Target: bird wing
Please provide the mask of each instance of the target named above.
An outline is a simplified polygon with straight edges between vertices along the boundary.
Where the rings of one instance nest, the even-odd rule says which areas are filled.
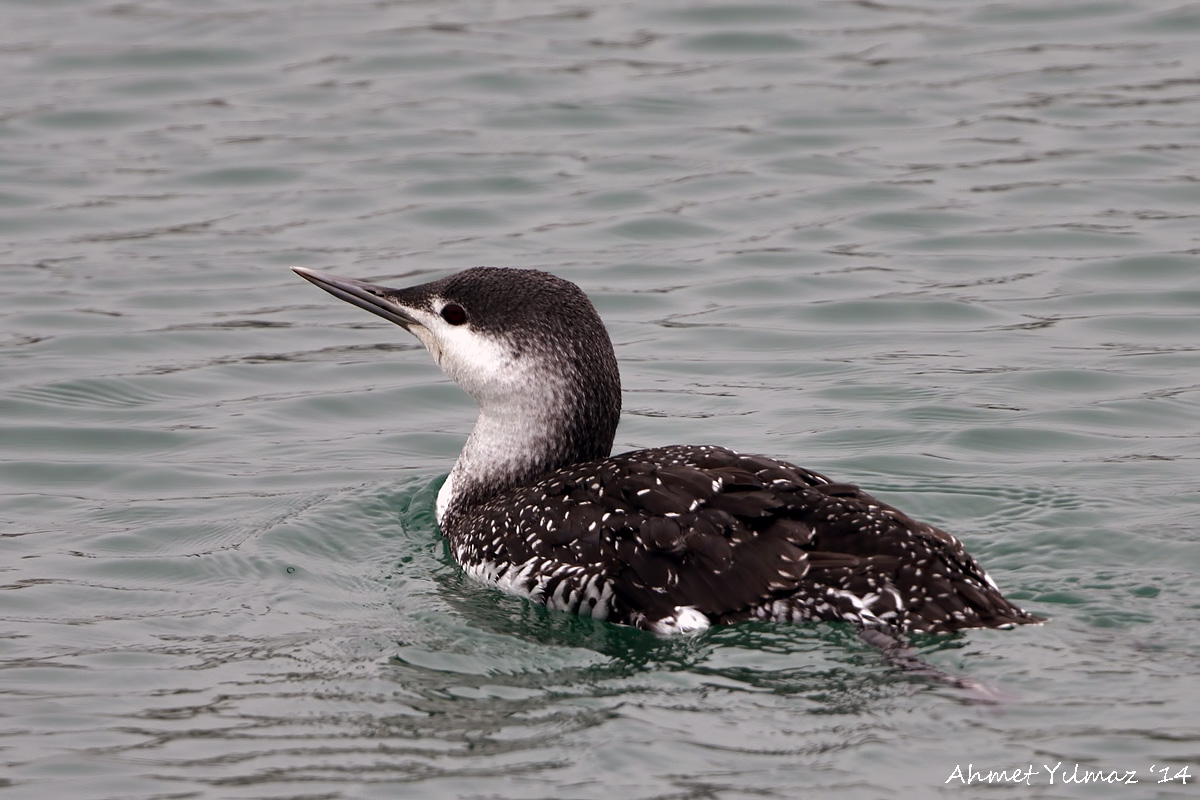
[[[722,448],[682,446],[632,452],[596,462],[574,472],[575,480],[559,480],[547,501],[556,506],[559,523],[538,538],[547,556],[598,564],[614,587],[613,611],[649,628],[687,606],[717,623],[771,615],[772,603],[785,599],[783,618],[843,619],[860,624],[895,625],[915,630],[932,631],[1033,620],[1002,597],[979,565],[952,535],[911,518],[851,485],[835,483],[817,473],[767,457],[743,455]]]
[[[604,475],[609,481],[598,503],[610,516],[599,542],[615,575],[616,597],[642,612],[648,623],[670,616],[680,607],[693,607],[714,622],[742,614],[777,599],[795,596],[810,580],[813,569],[851,568],[859,561],[855,555],[817,549],[818,527],[811,514],[798,513],[828,481],[822,476],[770,459],[741,455],[719,448],[665,448],[616,456],[622,467]]]

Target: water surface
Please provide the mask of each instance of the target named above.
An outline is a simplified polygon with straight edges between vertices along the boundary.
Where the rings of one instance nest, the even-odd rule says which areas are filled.
[[[339,3],[30,1],[0,3],[0,693],[0,784],[12,798],[453,798],[1136,797],[1191,796],[1200,777],[1197,721],[1200,315],[1198,7],[1177,2],[997,3]],[[1006,700],[991,708],[892,668],[844,627],[743,625],[676,640],[547,612],[469,583],[450,561],[433,524],[433,498],[469,428],[474,408],[402,331],[320,293],[286,269],[293,263],[402,286],[480,264],[544,268],[580,283],[594,299],[615,340],[627,393],[617,449],[691,441],[786,457],[867,489],[959,535],[1009,594],[1051,624],[915,642],[929,663],[994,687]],[[1138,775],[1137,787],[1063,783],[1074,767]],[[974,770],[1038,770],[1016,786],[962,785]],[[1198,776],[1159,784],[1164,766]]]

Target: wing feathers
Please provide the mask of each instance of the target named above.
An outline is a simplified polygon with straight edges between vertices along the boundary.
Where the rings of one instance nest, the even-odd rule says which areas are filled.
[[[1037,620],[1005,600],[954,536],[916,521],[849,484],[834,483],[819,474],[761,456],[744,456],[719,448],[674,447],[639,451],[565,469],[518,495],[496,501],[522,510],[517,524],[538,534],[509,537],[497,558],[518,563],[534,557],[599,571],[614,590],[612,618],[648,627],[688,606],[717,623],[747,618],[840,619],[926,631]]]

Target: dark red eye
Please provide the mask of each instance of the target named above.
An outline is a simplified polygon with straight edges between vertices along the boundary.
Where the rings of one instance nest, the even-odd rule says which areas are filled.
[[[467,319],[466,311],[459,305],[452,303],[448,303],[442,309],[440,313],[443,319],[450,324],[456,326],[465,323]]]

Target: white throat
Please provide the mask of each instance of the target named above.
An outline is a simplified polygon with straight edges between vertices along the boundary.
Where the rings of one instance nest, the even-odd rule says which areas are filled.
[[[543,383],[542,392],[524,397],[537,397],[537,406],[519,402],[492,404],[482,410],[460,455],[438,494],[436,506],[437,521],[442,524],[454,500],[473,485],[502,483],[544,461],[545,451],[552,444],[549,440],[555,433],[555,424],[546,401],[557,399],[558,392]]]
[[[454,484],[455,480],[453,470],[440,488],[437,497],[435,510],[437,522],[441,526],[454,495]]]

